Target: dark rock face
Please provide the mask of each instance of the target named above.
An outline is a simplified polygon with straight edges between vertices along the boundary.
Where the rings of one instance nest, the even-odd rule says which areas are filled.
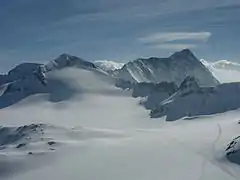
[[[26,141],[27,142],[31,140],[31,136],[42,136],[42,128],[43,130],[46,126],[43,124],[30,124],[32,125],[28,125],[17,127],[19,128],[13,127],[1,127],[0,130],[0,147],[2,147],[20,142],[16,147],[16,148],[20,148],[25,146],[27,145]]]
[[[150,109],[151,110],[156,108],[159,104],[160,103],[171,96],[175,93],[177,92],[178,88],[176,84],[174,83],[163,82],[156,85],[153,90],[148,96],[146,100],[142,102],[146,109]]]
[[[227,159],[232,162],[240,165],[240,136],[239,136],[235,138],[227,145],[226,151],[225,149]]]
[[[198,80],[196,78],[188,76],[181,84],[178,90],[181,95],[183,96],[188,94],[199,90],[200,88],[200,86]]]
[[[142,82],[144,83],[137,83],[133,85],[133,97],[145,97],[150,96],[157,93],[167,93],[168,95],[172,95],[173,93],[177,91],[178,88],[176,84],[174,83],[163,82],[155,84],[153,83],[148,83]]]
[[[189,76],[194,77],[198,80],[200,86],[215,86],[219,84],[219,83],[214,77],[210,71],[198,60],[190,50],[186,49],[176,53],[167,58],[161,58],[153,57],[145,59],[138,59],[134,61],[128,63],[124,65],[122,69],[115,71],[115,77],[128,81],[135,83],[144,82],[160,83],[161,82],[173,82],[179,86],[183,82],[185,78]]]
[[[56,69],[60,69],[68,67],[74,67],[88,69],[90,68],[95,69],[97,68],[94,63],[89,62],[82,59],[78,57],[69,55],[67,54],[62,54],[56,59],[50,62],[45,66],[47,71],[51,71]]]
[[[31,75],[43,64],[31,63],[24,63],[17,66],[11,70],[10,70],[8,74],[4,75],[0,75],[0,86],[7,83],[11,83],[11,82],[26,78],[30,75]]]
[[[166,121],[174,121],[183,118],[190,117],[195,117],[203,115],[210,115],[218,113],[221,113],[240,108],[240,99],[238,95],[240,92],[240,82],[232,83],[221,84],[215,87],[199,87],[196,81],[192,78],[187,78],[187,80],[183,82],[181,87],[179,89],[174,95],[167,99],[161,102],[156,108],[151,111],[151,117],[156,118],[166,116]]]
[[[56,142],[54,141],[49,141],[47,144],[50,146],[52,146],[56,144]]]
[[[124,90],[128,89],[132,89],[134,84],[129,81],[126,81],[121,79],[117,79],[115,83],[115,86],[119,88],[122,88]]]

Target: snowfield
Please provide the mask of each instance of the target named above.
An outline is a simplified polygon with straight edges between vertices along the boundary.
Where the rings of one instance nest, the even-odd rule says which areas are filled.
[[[151,119],[148,110],[139,105],[141,97],[132,98],[132,90],[123,90],[115,86],[116,81],[105,73],[89,64],[85,66],[61,68],[47,72],[45,76],[47,83],[46,87],[42,84],[37,84],[45,89],[39,93],[33,93],[12,104],[0,110],[0,179],[23,180],[40,180],[45,179],[68,180],[97,180],[101,179],[108,180],[160,180],[235,180],[240,178],[239,138],[233,139],[240,134],[240,127],[238,123],[240,115],[240,110],[236,108],[220,113],[209,115],[204,114],[190,117],[181,117],[178,121],[166,122],[166,116],[156,119]],[[29,88],[35,92],[35,80],[31,87],[23,83],[11,85],[18,88],[7,89],[12,96],[17,96],[22,93],[29,92]],[[172,97],[177,96],[171,91],[175,88],[174,84],[165,84],[163,89],[157,86],[150,90],[153,100],[157,93],[156,88],[165,93],[164,97],[170,96],[169,102]],[[219,96],[231,96],[231,102],[239,93],[227,88],[229,92]],[[196,84],[186,82],[191,89],[199,88]],[[142,93],[149,93],[148,86]],[[50,69],[58,67],[55,63]],[[224,102],[228,97],[222,97]],[[194,102],[190,107],[195,108]],[[181,103],[177,106],[185,107]],[[186,93],[185,88],[181,92]]]

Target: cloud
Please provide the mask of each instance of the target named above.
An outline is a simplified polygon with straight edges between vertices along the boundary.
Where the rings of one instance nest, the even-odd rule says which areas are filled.
[[[151,48],[167,49],[176,50],[180,50],[186,48],[196,48],[199,43],[206,43],[209,39],[211,37],[211,33],[209,32],[162,32],[158,33],[155,33],[138,39],[139,41],[145,44],[150,45]],[[185,43],[181,42],[183,41],[187,43]]]
[[[152,55],[159,56],[169,52],[165,48],[173,49],[179,47],[189,47],[198,46],[207,41],[211,33],[202,31],[211,31],[214,35],[208,43],[208,47],[202,49],[207,56],[221,56],[219,57],[209,57],[214,59],[221,58],[233,58],[239,51],[235,50],[240,46],[236,38],[239,31],[238,21],[240,0],[203,0],[199,1],[187,0],[120,0],[41,0],[14,0],[12,1],[2,1],[0,8],[0,23],[1,21],[0,36],[1,42],[0,52],[7,54],[6,59],[17,62],[21,60],[30,61],[44,61],[58,55],[59,53],[68,52],[82,57],[88,59],[124,59],[130,60],[130,56],[134,58],[144,55]],[[17,49],[17,52],[8,52],[13,49]],[[219,53],[211,53],[211,51],[218,51]],[[138,41],[139,36],[143,41]],[[150,34],[142,34],[146,32],[150,32]],[[228,43],[228,45],[223,46],[221,45]],[[150,42],[144,42],[150,39]],[[160,33],[162,37],[159,38]]]
[[[177,41],[182,40],[196,41],[207,42],[211,35],[211,33],[209,32],[163,32],[161,33],[157,33],[149,35],[145,37],[139,38],[139,41],[146,43],[161,43]]]

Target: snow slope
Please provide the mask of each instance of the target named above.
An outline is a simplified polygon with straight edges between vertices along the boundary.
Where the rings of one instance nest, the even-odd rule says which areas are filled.
[[[190,50],[186,49],[185,50],[175,53],[168,58],[157,58],[153,57],[148,59],[138,59],[132,62],[125,64],[122,69],[116,71],[115,76],[119,79],[121,79],[132,82],[150,82],[157,83],[165,81],[169,82],[173,82],[180,85],[183,80],[188,76],[193,76],[199,80],[201,86],[214,86],[218,84],[218,82],[211,73],[194,55]]]
[[[212,117],[200,118],[196,121],[185,121],[173,123],[151,122],[141,113],[142,109],[137,108],[134,104],[134,99],[129,98],[107,97],[101,98],[102,102],[96,101],[98,97],[93,97],[81,103],[101,103],[95,107],[94,113],[89,114],[88,119],[82,115],[87,109],[67,109],[55,110],[48,106],[48,114],[45,109],[41,114],[47,115],[40,118],[47,121],[47,118],[56,124],[60,122],[62,125],[68,118],[67,126],[82,125],[88,123],[88,129],[100,129],[104,132],[107,131],[120,134],[118,137],[110,135],[104,138],[92,139],[87,139],[84,141],[78,141],[81,135],[73,142],[63,148],[57,148],[51,156],[56,155],[55,158],[44,155],[51,159],[51,163],[43,158],[45,160],[40,165],[33,170],[30,168],[19,171],[19,173],[11,176],[5,176],[5,178],[23,180],[34,179],[39,180],[45,178],[62,180],[67,179],[74,180],[80,178],[88,180],[93,180],[104,179],[108,180],[115,179],[130,179],[134,180],[159,179],[181,180],[186,179],[202,179],[211,180],[215,179],[222,180],[228,179],[233,180],[239,177],[239,168],[225,159],[224,150],[228,142],[239,130],[236,124],[240,114],[239,111],[224,114],[220,114]],[[26,155],[25,161],[31,162],[30,159],[39,161],[38,156],[34,155]],[[129,121],[127,125],[122,114],[128,112],[130,108],[135,112],[124,117]],[[23,123],[28,123],[29,119],[23,116],[17,119]],[[32,107],[21,107],[22,114]],[[110,117],[103,115],[111,110],[115,117],[109,115]],[[122,103],[122,107],[116,111],[116,104]],[[14,108],[11,116],[17,116]],[[71,122],[74,116],[77,116],[75,123]],[[66,116],[62,116],[61,111],[65,111]],[[6,155],[9,159],[13,158],[12,155]],[[116,127],[109,129],[110,124]],[[139,126],[143,121],[147,124]],[[121,126],[115,126],[114,123],[121,124]],[[69,142],[73,138],[69,135]],[[87,111],[93,110],[90,106]],[[63,137],[60,133],[57,137]],[[56,111],[51,115],[52,110]],[[11,122],[16,124],[16,121]]]
[[[177,93],[165,100],[160,103],[158,107],[151,112],[151,117],[158,117],[167,116],[165,120],[171,121],[179,119],[185,117],[193,117],[203,115],[209,115],[218,113],[222,113],[230,110],[234,110],[240,108],[240,100],[239,96],[240,90],[240,83],[231,83],[221,84],[215,87],[200,87],[194,78],[187,78],[181,85]]]

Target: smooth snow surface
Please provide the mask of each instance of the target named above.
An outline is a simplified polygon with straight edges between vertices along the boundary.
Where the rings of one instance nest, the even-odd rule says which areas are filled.
[[[114,180],[191,180],[234,180],[240,178],[240,168],[236,165],[229,162],[225,157],[225,149],[230,140],[240,132],[237,124],[240,114],[238,110],[212,116],[196,117],[195,121],[183,120],[169,123],[162,118],[156,120],[150,119],[147,111],[139,105],[139,99],[132,98],[130,92],[116,88],[111,78],[94,72],[80,69],[67,68],[60,71],[51,72],[47,78],[52,78],[60,80],[72,91],[72,95],[64,100],[55,102],[48,100],[49,93],[33,95],[12,106],[1,110],[0,115],[1,129],[5,137],[18,137],[13,141],[3,141],[0,153],[0,179],[23,180],[40,180],[44,179],[67,180]],[[43,134],[38,134],[39,130],[34,124],[38,126]],[[28,145],[20,145],[24,142]]]

